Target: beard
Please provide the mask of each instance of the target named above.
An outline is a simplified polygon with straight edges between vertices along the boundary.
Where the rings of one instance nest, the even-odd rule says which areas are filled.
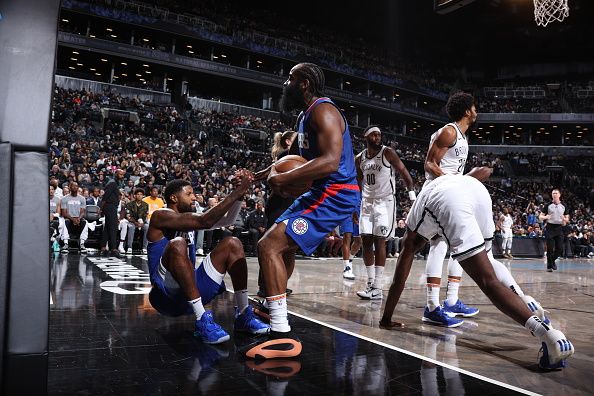
[[[382,142],[380,141],[377,145],[375,142],[368,140],[367,143],[369,147],[375,150],[380,150],[382,146]]]
[[[280,109],[282,113],[290,113],[294,111],[302,108],[304,104],[303,93],[295,86],[287,85],[283,87],[283,90],[279,105]]]

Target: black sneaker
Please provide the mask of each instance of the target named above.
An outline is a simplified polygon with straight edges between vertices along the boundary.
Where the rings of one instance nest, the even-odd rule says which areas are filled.
[[[243,347],[241,351],[240,351],[245,357],[258,360],[266,359],[287,358],[292,358],[300,355],[302,351],[302,344],[300,340],[293,331],[283,332],[270,331],[267,335],[258,339],[254,342]]]

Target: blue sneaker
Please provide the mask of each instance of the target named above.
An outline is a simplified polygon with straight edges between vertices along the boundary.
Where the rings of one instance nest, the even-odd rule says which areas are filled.
[[[466,317],[473,317],[479,313],[479,309],[466,306],[462,301],[458,299],[456,303],[450,306],[447,302],[447,300],[444,300],[443,305],[443,310],[450,315]]]
[[[196,320],[195,327],[194,336],[200,339],[207,344],[218,344],[226,341],[230,339],[229,334],[216,323],[214,321],[213,314],[210,310],[205,312],[202,316],[200,320]]]
[[[235,307],[236,315],[235,323],[234,325],[235,331],[248,333],[253,334],[267,334],[270,330],[270,326],[264,323],[258,319],[255,315],[252,307],[248,305],[242,314],[238,314],[238,309],[239,308]]]
[[[450,328],[457,327],[464,323],[463,319],[458,319],[454,317],[449,316],[442,308],[438,306],[435,310],[429,312],[429,309],[426,305],[423,316],[422,321]]]

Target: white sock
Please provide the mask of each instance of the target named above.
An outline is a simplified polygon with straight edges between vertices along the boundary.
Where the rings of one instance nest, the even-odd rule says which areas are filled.
[[[288,332],[292,329],[288,323],[288,315],[286,301],[286,294],[284,293],[279,295],[274,296],[266,297],[267,304],[271,318],[270,323],[272,331],[281,332]]]
[[[197,320],[200,320],[202,316],[205,312],[205,310],[202,303],[201,297],[198,298],[187,302],[191,305],[194,312]]]
[[[248,305],[248,291],[249,290],[246,289],[242,290],[235,290],[234,293],[235,302],[238,308],[238,311],[240,315],[244,312]]]
[[[440,307],[439,299],[440,285],[438,284],[427,283],[427,305],[430,311],[431,311],[435,310],[439,305]]]
[[[487,254],[490,261],[493,267],[495,273],[499,281],[501,281],[505,286],[509,288],[513,291],[520,296],[523,296],[524,294],[522,290],[515,280],[506,266],[502,263],[497,260],[493,257],[492,251],[489,251]]]
[[[349,260],[343,260],[343,263],[346,270],[347,267],[351,267],[350,266],[351,261]]]
[[[541,338],[544,336],[549,329],[548,326],[543,323],[537,316],[533,315],[526,322],[524,326],[536,336],[536,337]]]
[[[448,277],[448,281],[447,285],[446,296],[447,304],[451,306],[455,304],[458,300],[458,293],[460,282],[460,280],[458,279]]]
[[[370,265],[372,266],[366,266],[366,269],[368,277],[368,284],[373,284],[375,279],[375,265]]]
[[[373,283],[373,287],[376,288],[381,289],[383,285],[382,284],[383,275],[385,267],[386,266],[377,266],[376,264],[375,269],[375,279]]]

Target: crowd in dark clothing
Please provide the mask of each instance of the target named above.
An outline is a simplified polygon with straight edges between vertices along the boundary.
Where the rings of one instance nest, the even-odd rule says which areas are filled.
[[[132,201],[135,188],[141,188],[147,191],[153,186],[163,188],[169,180],[178,178],[190,181],[204,204],[210,199],[221,199],[229,193],[232,187],[231,177],[236,169],[245,168],[256,171],[267,167],[271,161],[269,151],[270,139],[264,141],[260,151],[252,150],[252,142],[242,133],[242,127],[266,132],[268,136],[285,129],[280,121],[236,114],[196,110],[178,112],[174,106],[160,106],[122,97],[108,92],[94,93],[56,88],[52,123],[50,128],[49,177],[55,179],[59,187],[74,180],[78,182],[85,197],[96,187],[105,191],[104,200],[115,206],[119,189]],[[499,181],[491,181],[495,216],[505,207],[511,208],[515,218],[515,234],[528,236],[536,228],[538,213],[545,202],[544,195],[553,187],[541,183],[512,181],[503,170],[502,160],[507,160],[529,170],[529,175],[538,176],[546,164],[561,163],[574,172],[567,180],[568,186],[562,198],[572,210],[571,225],[579,237],[592,229],[592,188],[585,176],[591,175],[593,164],[592,157],[578,161],[557,156],[515,154],[499,155],[470,152],[466,171],[475,166],[489,165],[495,169],[495,176],[505,176]],[[422,144],[385,141],[392,146],[403,160],[420,164],[420,168],[409,168],[418,190],[424,181],[422,167],[427,147]],[[114,122],[108,119],[101,124],[100,107],[107,105],[139,112],[139,122]],[[263,182],[254,184],[246,197],[247,211],[255,210],[257,203],[266,203],[269,193],[267,185]],[[267,225],[266,219],[247,216],[241,229],[248,231],[253,247]],[[411,205],[402,184],[398,198],[399,218],[405,218]],[[125,174],[113,187],[107,189],[107,183],[117,169],[122,169]],[[362,149],[363,141],[357,136],[357,150]]]

